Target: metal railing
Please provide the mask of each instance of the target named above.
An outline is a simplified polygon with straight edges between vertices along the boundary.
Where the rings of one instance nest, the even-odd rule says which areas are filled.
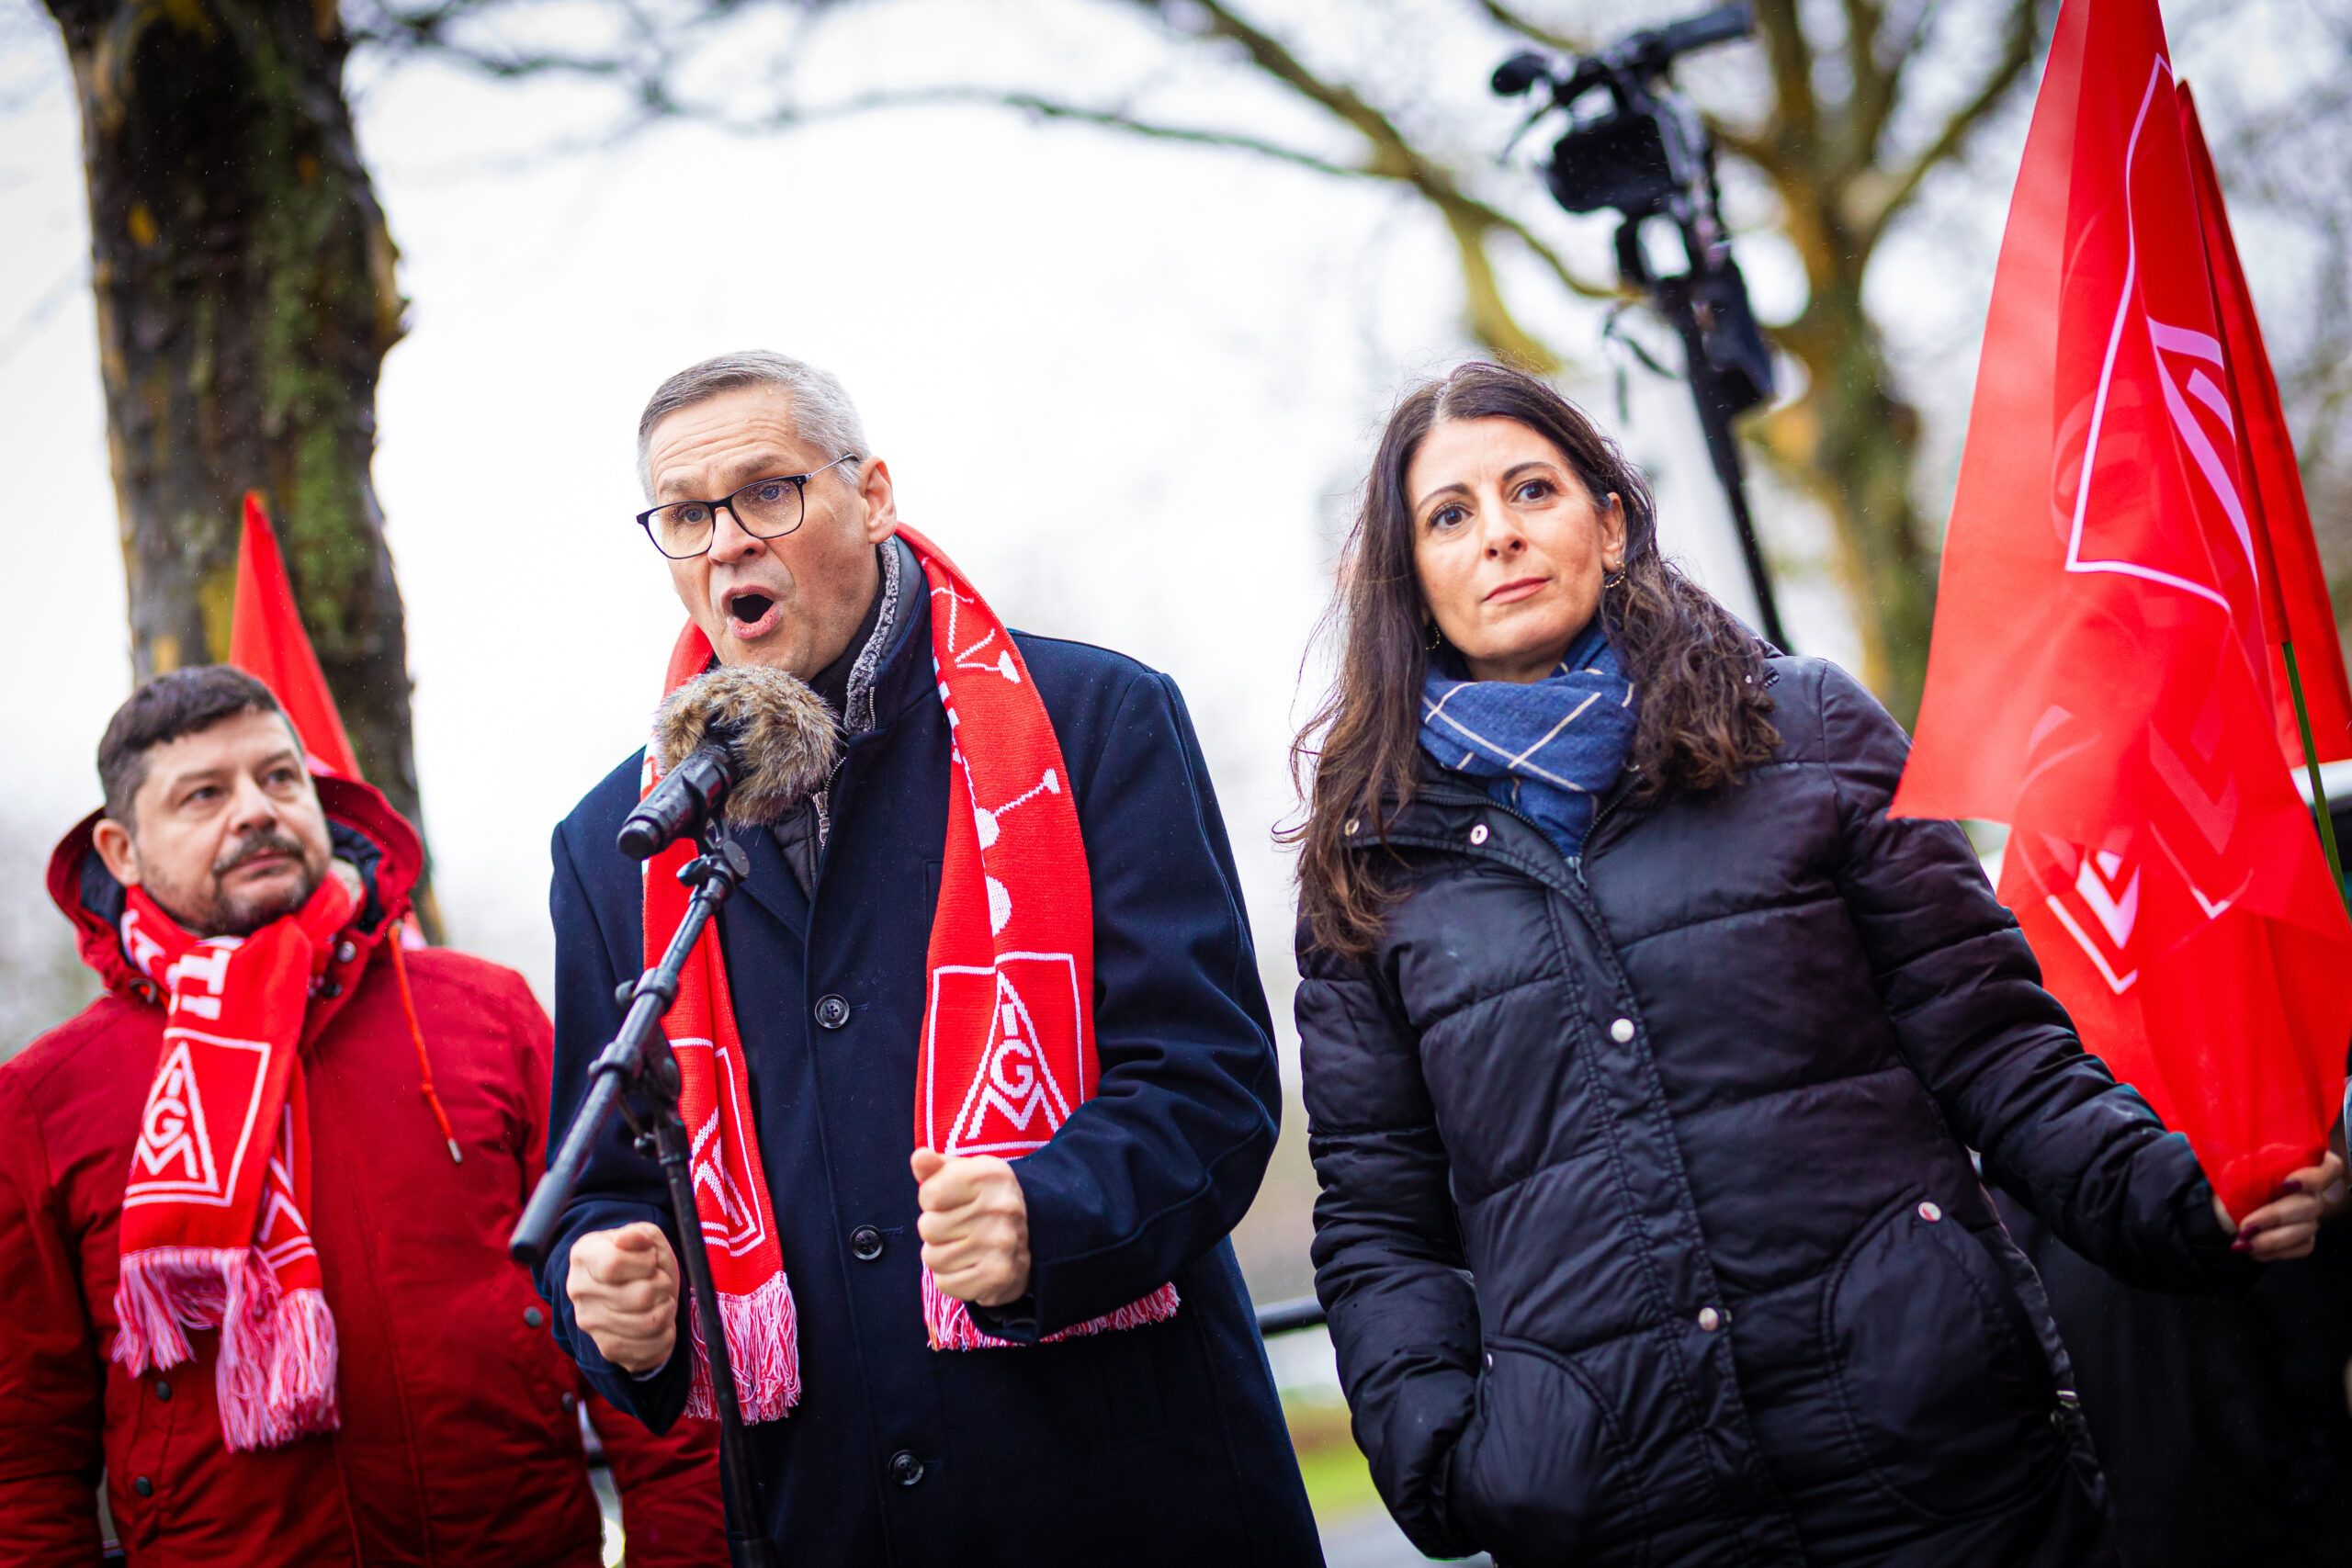
[[[1324,1325],[1327,1322],[1327,1316],[1319,1302],[1311,1296],[1265,1304],[1256,1308],[1257,1327],[1262,1338]]]

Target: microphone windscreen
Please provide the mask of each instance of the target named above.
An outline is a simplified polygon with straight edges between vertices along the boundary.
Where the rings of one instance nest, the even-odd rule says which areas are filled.
[[[786,671],[753,666],[718,667],[676,688],[656,711],[653,741],[657,768],[664,774],[710,739],[726,740],[736,762],[736,778],[722,810],[729,825],[771,823],[826,782],[839,751],[839,727],[831,709],[806,683]]]

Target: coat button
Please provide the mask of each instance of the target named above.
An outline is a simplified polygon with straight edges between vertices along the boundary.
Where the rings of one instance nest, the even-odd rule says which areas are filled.
[[[860,1261],[870,1262],[879,1258],[885,1250],[885,1238],[876,1227],[867,1224],[858,1226],[852,1234],[850,1240],[854,1257]]]
[[[141,1499],[152,1497],[154,1490],[153,1483],[149,1477],[142,1475],[135,1478],[132,1483],[132,1491]]]
[[[333,999],[340,996],[343,987],[340,983],[333,980],[324,980],[314,987],[314,995],[324,999]]]
[[[894,1482],[902,1486],[913,1486],[922,1479],[925,1468],[922,1461],[910,1450],[901,1450],[891,1456],[888,1464],[889,1475]]]
[[[335,950],[335,958],[338,963],[348,964],[356,956],[356,946],[348,940],[344,940]]]
[[[155,1382],[153,1390],[155,1399],[167,1402],[172,1398],[173,1391],[169,1382],[159,1378]]]
[[[1618,1043],[1630,1043],[1634,1037],[1637,1029],[1630,1019],[1620,1017],[1612,1021],[1610,1027],[1611,1037]]]
[[[1920,1202],[1917,1211],[1921,1219],[1929,1223],[1939,1222],[1943,1216],[1943,1213],[1939,1206],[1931,1201]]]
[[[851,1009],[845,1000],[837,994],[828,994],[820,999],[815,1008],[815,1016],[818,1022],[827,1030],[839,1030],[850,1021]]]
[[[542,1311],[536,1305],[526,1309],[523,1314],[523,1320],[528,1327],[535,1329],[541,1327],[546,1321]]]
[[[1697,1325],[1704,1332],[1713,1333],[1722,1326],[1724,1315],[1714,1307],[1709,1306],[1702,1309],[1697,1315]]]
[[[1489,838],[1489,829],[1486,824],[1482,823],[1474,826],[1469,834],[1469,842],[1474,845],[1483,845]]]

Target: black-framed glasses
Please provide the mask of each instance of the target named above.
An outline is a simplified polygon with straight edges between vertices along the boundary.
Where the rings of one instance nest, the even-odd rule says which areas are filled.
[[[805,521],[805,489],[809,480],[829,469],[856,460],[856,454],[845,454],[811,472],[755,479],[724,498],[705,501],[688,500],[658,505],[636,515],[636,521],[665,558],[685,560],[707,552],[714,536],[718,513],[723,509],[732,513],[740,528],[752,536],[768,540],[790,534]]]

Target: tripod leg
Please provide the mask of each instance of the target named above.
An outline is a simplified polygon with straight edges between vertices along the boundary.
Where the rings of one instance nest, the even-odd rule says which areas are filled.
[[[744,1537],[742,1562],[752,1568],[771,1568],[775,1561],[764,1513],[759,1506],[759,1487],[751,1469],[740,1399],[694,1193],[687,1136],[673,1104],[661,1109],[655,1116],[655,1148],[664,1173],[681,1242],[681,1260],[692,1298],[695,1321],[701,1325],[719,1423],[723,1481],[727,1510]]]
[[[1660,302],[1674,321],[1686,347],[1686,374],[1713,467],[1727,501],[1766,639],[1783,654],[1792,650],[1780,616],[1776,597],[1747,502],[1743,468],[1730,415],[1713,384],[1715,371],[1707,360],[1702,331],[1685,291],[1661,291]]]

